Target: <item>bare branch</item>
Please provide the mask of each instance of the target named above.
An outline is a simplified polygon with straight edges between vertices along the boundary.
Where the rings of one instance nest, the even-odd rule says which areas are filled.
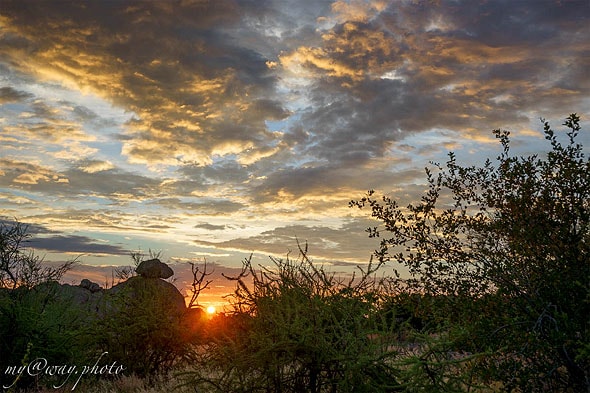
[[[205,259],[202,268],[193,262],[188,262],[191,266],[191,271],[193,279],[191,285],[191,300],[189,301],[188,308],[192,308],[197,307],[198,303],[198,298],[202,291],[209,287],[213,280],[207,280],[205,279],[213,273],[208,271],[207,261]]]

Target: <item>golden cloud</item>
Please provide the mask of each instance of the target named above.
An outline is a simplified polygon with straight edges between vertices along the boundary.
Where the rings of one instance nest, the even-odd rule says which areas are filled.
[[[395,54],[398,52],[398,45],[393,36],[381,30],[374,28],[369,28],[365,25],[361,28],[354,18],[335,27],[322,35],[323,45],[319,47],[309,47],[303,46],[290,53],[284,54],[279,57],[283,68],[295,74],[307,73],[307,77],[317,77],[328,76],[358,83],[366,78],[379,78],[385,73],[393,71],[402,63],[403,59]]]
[[[262,159],[270,157],[279,152],[286,147],[285,144],[281,144],[275,147],[261,148],[246,150],[240,153],[237,160],[241,165],[248,166],[254,164]]]
[[[80,168],[83,172],[90,173],[95,173],[109,170],[115,168],[113,164],[109,161],[93,161],[84,166],[80,167]]]
[[[285,69],[293,69],[295,74],[300,69],[309,69],[311,65],[313,68],[325,71],[328,76],[341,78],[346,77],[355,80],[361,79],[364,73],[363,70],[355,69],[337,61],[330,57],[328,52],[321,48],[300,47],[294,52],[290,54],[280,56],[281,63]],[[313,71],[309,71],[309,76],[313,75]]]
[[[7,159],[1,159],[0,164],[5,168],[2,172],[2,176],[7,177],[7,180],[17,184],[28,185],[36,185],[42,183],[69,183],[69,180],[64,176],[46,167],[31,163],[20,162]]]
[[[26,174],[22,174],[13,179],[14,184],[15,183],[24,184],[37,184],[41,181],[42,181],[46,182],[51,180],[50,179],[47,175],[39,174],[28,173]]]
[[[135,121],[129,122],[127,132],[123,139],[123,152],[132,163],[146,163],[152,166],[178,164],[178,159],[208,165],[212,162],[211,155],[239,154],[255,146],[262,147],[274,138],[265,129],[265,112],[253,117],[248,101],[257,97],[265,98],[265,90],[255,85],[254,81],[270,71],[269,65],[262,59],[252,64],[251,76],[238,75],[236,68],[245,60],[232,53],[234,65],[228,64],[224,52],[230,49],[222,47],[209,48],[198,37],[190,42],[184,38],[163,34],[153,39],[166,42],[161,51],[155,52],[148,39],[140,40],[137,34],[143,29],[151,34],[150,26],[155,22],[149,9],[158,5],[143,4],[126,11],[125,18],[135,18],[135,26],[122,26],[115,35],[99,21],[88,25],[85,20],[73,18],[54,23],[40,14],[34,28],[28,24],[18,23],[18,19],[3,18],[15,34],[26,38],[37,49],[32,52],[25,47],[11,46],[2,51],[25,73],[35,75],[39,80],[55,82],[83,91],[89,91],[136,114]],[[189,57],[179,60],[177,52],[197,54],[212,65],[206,65]],[[201,10],[215,18],[219,17],[217,7],[207,6]],[[166,26],[172,22],[164,17],[157,23]],[[159,7],[166,13],[171,13],[171,9]],[[64,130],[66,124],[54,124]],[[70,135],[77,132],[70,126]],[[122,47],[127,48],[125,52],[119,52]]]
[[[389,2],[385,0],[362,0],[342,1],[340,0],[335,2],[331,5],[332,11],[335,15],[337,21],[341,23],[348,21],[359,22],[365,22],[373,17],[387,8]]]

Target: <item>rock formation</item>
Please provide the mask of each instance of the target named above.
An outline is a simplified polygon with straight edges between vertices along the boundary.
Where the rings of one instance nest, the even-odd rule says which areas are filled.
[[[158,312],[176,316],[186,313],[185,299],[179,290],[171,283],[163,280],[172,276],[173,272],[171,268],[157,259],[152,259],[140,263],[136,270],[139,276],[132,277],[108,289],[104,289],[98,284],[84,278],[79,285],[61,284],[54,282],[42,283],[38,288],[54,295],[62,302],[69,303],[84,314],[85,318],[102,317],[130,306],[148,309],[152,308]]]
[[[91,281],[87,279],[83,279],[80,284],[79,286],[82,288],[89,290],[91,293],[95,293],[101,291],[102,289],[100,285]]]
[[[136,269],[136,272],[141,276],[147,278],[159,278],[166,279],[170,277],[174,274],[173,270],[166,264],[161,262],[158,258],[155,259],[147,260],[140,263]]]
[[[172,314],[184,313],[186,309],[185,301],[183,296],[177,288],[173,284],[158,278],[153,278],[142,276],[136,276],[114,286],[110,289],[106,291],[106,295],[112,299],[128,299],[120,303],[131,303],[137,306],[148,307],[152,305],[159,310]]]

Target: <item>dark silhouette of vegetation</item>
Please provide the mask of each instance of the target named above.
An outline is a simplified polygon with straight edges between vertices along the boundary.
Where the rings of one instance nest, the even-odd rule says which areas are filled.
[[[394,358],[396,351],[387,350],[388,343],[393,343],[390,327],[380,311],[381,298],[384,293],[379,282],[373,275],[377,267],[371,265],[358,276],[344,281],[312,263],[305,250],[301,250],[298,259],[271,259],[273,266],[254,269],[249,258],[244,263],[242,274],[229,278],[237,282],[236,291],[232,297],[233,309],[230,326],[223,335],[218,335],[208,342],[200,360],[202,366],[191,376],[198,386],[221,392],[323,392],[388,391],[399,388],[395,378],[396,369],[387,361]]]
[[[76,346],[74,340],[78,332],[77,317],[68,306],[58,301],[56,287],[50,284],[61,278],[76,262],[75,260],[67,262],[57,267],[53,267],[43,264],[43,259],[25,246],[30,237],[27,232],[28,226],[15,220],[14,222],[0,222],[0,384],[10,386],[18,382],[18,386],[26,386],[31,380],[16,381],[17,376],[5,372],[9,366],[21,365],[23,359],[34,359],[42,356],[49,362],[54,362],[69,356]]]
[[[109,358],[114,359],[119,363],[125,365],[127,372],[135,374],[141,377],[152,377],[162,373],[167,373],[177,362],[187,350],[187,344],[184,340],[182,320],[186,310],[179,308],[178,304],[168,291],[163,290],[159,284],[159,279],[140,280],[136,277],[127,281],[128,286],[115,293],[104,296],[101,306],[103,311],[98,314],[93,326],[93,336],[98,348],[97,353],[109,352]]]
[[[28,226],[15,220],[14,222],[0,222],[0,288],[14,289],[18,287],[24,287],[31,288],[43,282],[59,280],[76,263],[76,259],[67,262],[56,267],[53,267],[43,264],[43,259],[25,246],[30,238],[28,232]]]
[[[126,373],[154,379],[166,374],[174,367],[189,359],[191,344],[197,336],[188,317],[183,297],[172,284],[158,278],[142,278],[129,273],[127,277],[119,277],[120,283],[107,292],[98,287],[94,293],[79,286],[62,285],[57,282],[76,261],[71,261],[53,268],[24,246],[29,238],[26,224],[3,222],[0,227],[0,255],[2,263],[0,269],[0,386],[14,388],[30,388],[39,389],[43,386],[61,386],[65,377],[61,375],[43,375],[43,379],[35,375],[35,370],[18,371],[21,367],[38,360],[47,366],[78,365],[78,372],[102,359],[102,365],[115,363],[123,366]],[[193,287],[195,299],[208,284],[195,282]],[[201,278],[199,269],[194,265],[195,280],[206,278],[206,266]],[[144,256],[134,252],[132,256],[137,267]],[[98,377],[90,373],[85,379]],[[150,251],[149,257],[158,256]],[[76,382],[69,380],[70,386]]]
[[[563,145],[548,123],[543,120],[545,136],[552,149],[546,156],[515,157],[510,155],[509,132],[498,130],[494,132],[504,149],[494,164],[489,160],[480,167],[459,165],[451,152],[446,166],[435,165],[437,173],[427,169],[428,190],[420,202],[403,208],[392,198],[383,195],[380,201],[372,190],[362,200],[350,202],[352,206],[367,207],[382,226],[368,229],[370,237],[381,237],[381,248],[375,252],[380,261],[402,265],[409,270],[411,277],[404,281],[409,291],[439,298],[437,315],[441,318],[443,332],[452,333],[450,347],[484,355],[474,367],[480,378],[486,382],[501,381],[503,391],[590,391],[590,163],[576,139],[580,130],[579,117],[573,113],[565,120],[567,143]]]

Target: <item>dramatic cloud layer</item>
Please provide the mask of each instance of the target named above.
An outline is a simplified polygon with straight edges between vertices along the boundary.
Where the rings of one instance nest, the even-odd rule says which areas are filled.
[[[342,265],[366,262],[374,245],[362,232],[369,222],[346,204],[373,187],[410,202],[423,192],[423,169],[430,160],[441,161],[448,150],[454,150],[463,161],[474,162],[496,155],[497,146],[490,131],[498,127],[512,130],[518,152],[531,153],[546,150],[538,119],[543,116],[557,126],[568,113],[577,112],[584,120],[590,118],[590,6],[587,0],[505,1],[319,0],[235,0],[123,1],[105,2],[4,0],[0,16],[0,215],[40,225],[38,247],[53,257],[74,253],[87,254],[87,264],[103,264],[107,254],[114,264],[127,263],[121,256],[138,247],[160,249],[171,258],[206,258],[226,267],[239,265],[240,259],[251,252],[262,262],[267,254],[284,255],[296,247],[296,239],[308,242],[318,261]]]

